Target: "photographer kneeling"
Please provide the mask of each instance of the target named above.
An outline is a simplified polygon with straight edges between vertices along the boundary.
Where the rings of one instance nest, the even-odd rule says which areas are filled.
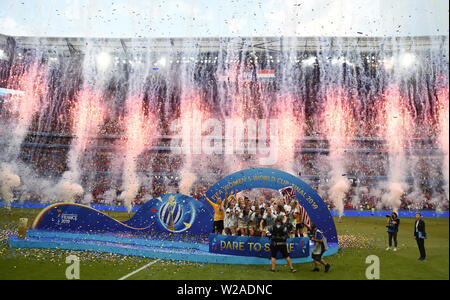
[[[387,228],[389,243],[389,247],[385,250],[390,250],[392,246],[392,238],[394,241],[394,247],[393,251],[397,251],[397,237],[398,229],[400,221],[398,217],[397,213],[394,212],[390,215],[386,215],[388,225],[386,226]]]
[[[270,236],[271,242],[270,246],[272,267],[270,271],[274,272],[275,270],[276,256],[279,251],[286,260],[289,265],[291,272],[296,272],[292,265],[288,250],[286,241],[289,234],[292,228],[288,228],[290,224],[283,223],[283,218],[280,216],[276,218],[275,223],[271,229],[270,227]]]

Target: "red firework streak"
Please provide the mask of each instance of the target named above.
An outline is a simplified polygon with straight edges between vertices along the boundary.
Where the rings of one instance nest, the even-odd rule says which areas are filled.
[[[293,200],[297,197],[294,196],[296,195],[295,190],[291,187],[293,186],[289,186],[279,190],[279,191],[282,195],[287,197],[288,200]],[[304,207],[299,204],[298,206],[300,211],[299,212],[300,216],[301,214],[301,219],[306,227],[309,229],[310,229],[310,219]]]

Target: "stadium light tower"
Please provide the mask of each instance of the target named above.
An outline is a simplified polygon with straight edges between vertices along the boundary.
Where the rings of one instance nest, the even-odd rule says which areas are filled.
[[[311,66],[316,62],[316,58],[317,57],[313,56],[311,57],[310,57],[302,61],[302,65],[307,66]]]
[[[166,66],[167,62],[167,61],[166,57],[162,57],[157,61],[159,62],[157,62],[159,66],[164,67]]]
[[[405,53],[400,56],[399,61],[402,67],[407,68],[412,66],[416,61],[416,57],[411,53]]]
[[[394,57],[389,57],[391,58],[385,58],[383,61],[383,63],[385,70],[390,71],[388,70],[392,70],[393,67],[395,62],[394,59]]]
[[[4,50],[2,49],[0,49],[0,60],[7,60],[8,58]]]
[[[96,60],[97,66],[100,70],[104,71],[108,69],[111,66],[112,62],[112,58],[110,54],[106,52],[101,52],[96,56]]]

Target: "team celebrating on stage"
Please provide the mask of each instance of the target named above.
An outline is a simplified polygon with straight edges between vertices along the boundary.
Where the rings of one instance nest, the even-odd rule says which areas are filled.
[[[284,195],[277,197],[273,197],[269,200],[262,196],[252,200],[247,197],[238,195],[239,193],[231,191],[230,195],[226,195],[224,200],[218,198],[216,204],[205,196],[205,198],[211,205],[214,209],[214,218],[213,233],[228,235],[255,236],[267,237],[278,216],[283,218],[283,223],[290,224],[292,229],[290,233],[290,237],[303,237],[303,227],[309,226],[309,219],[304,209],[295,198]]]

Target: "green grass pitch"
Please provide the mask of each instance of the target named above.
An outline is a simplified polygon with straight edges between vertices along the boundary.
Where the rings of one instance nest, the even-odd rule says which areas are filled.
[[[340,239],[339,253],[324,259],[333,266],[328,273],[320,272],[311,272],[312,263],[296,264],[297,273],[290,273],[286,265],[278,265],[276,274],[269,272],[270,266],[204,264],[175,261],[159,261],[127,278],[127,280],[188,280],[207,280],[212,279],[223,280],[259,280],[284,279],[288,280],[317,279],[346,280],[365,279],[366,268],[370,265],[366,262],[367,255],[378,255],[380,262],[380,280],[402,279],[407,280],[440,279],[449,280],[449,218],[424,218],[428,236],[426,242],[427,260],[422,262],[417,260],[419,253],[413,234],[414,218],[402,218],[398,237],[399,243],[398,252],[386,251],[387,243],[386,223],[384,218],[368,217],[344,217],[341,222],[335,222]],[[27,217],[30,224],[40,210],[14,208],[10,210],[0,208],[0,279],[65,279],[66,268],[70,267],[66,262],[66,257],[73,254],[80,258],[80,280],[116,280],[155,260],[154,259],[93,252],[45,249],[17,249],[8,247],[7,240],[10,235],[17,233],[19,218]],[[125,213],[107,212],[110,216],[124,221],[130,217]]]

